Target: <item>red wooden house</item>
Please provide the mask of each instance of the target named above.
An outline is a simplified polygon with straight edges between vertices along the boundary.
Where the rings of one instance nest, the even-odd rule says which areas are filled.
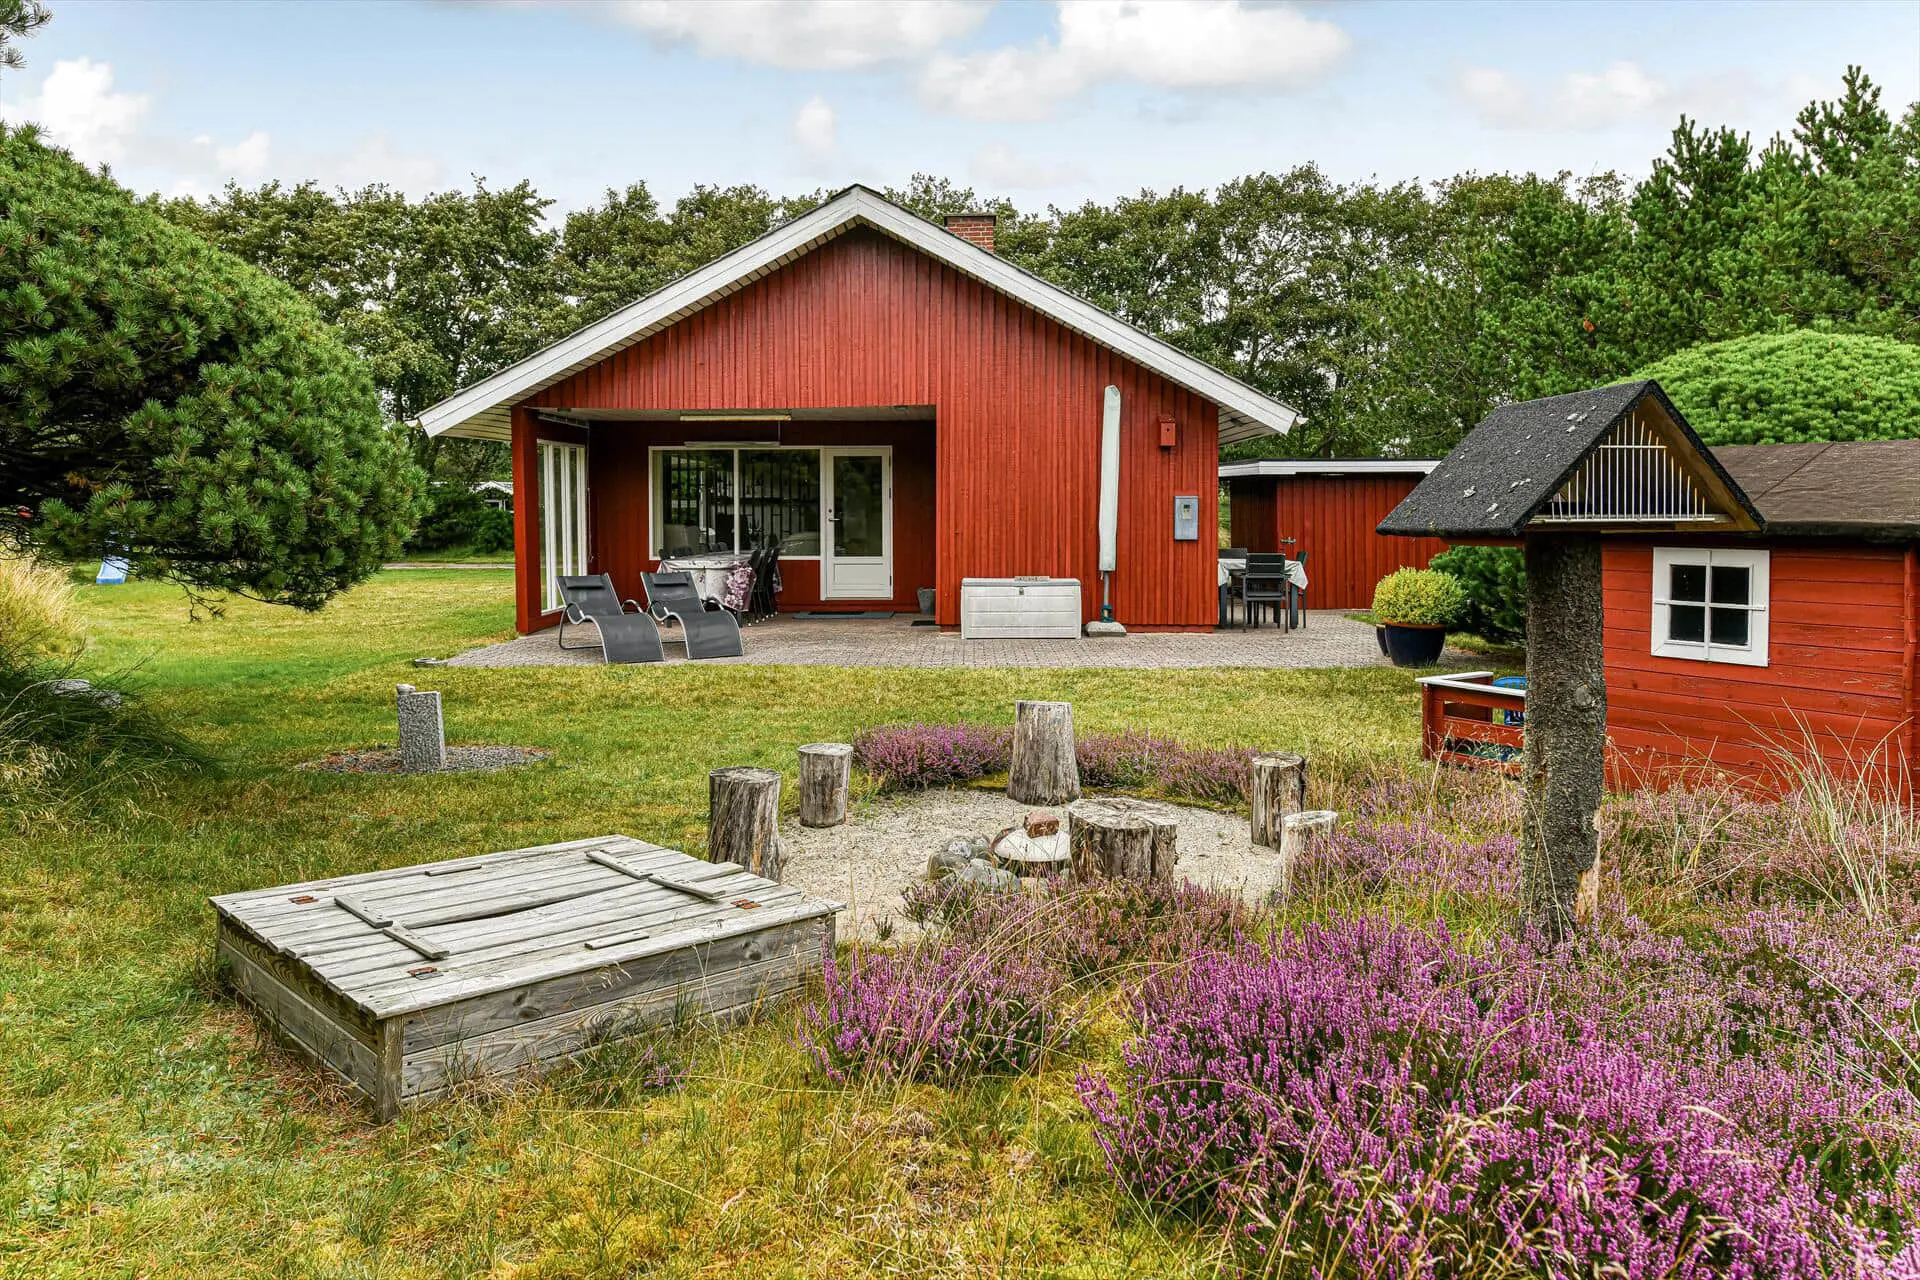
[[[1289,430],[1296,411],[996,256],[990,218],[951,219],[945,230],[857,185],[817,209],[426,411],[420,423],[431,434],[511,440],[516,494],[517,625],[524,633],[558,620],[557,574],[609,572],[623,595],[639,595],[639,575],[678,552],[780,547],[781,610],[912,610],[918,588],[936,587],[939,623],[957,625],[961,579],[1039,575],[1080,580],[1084,618],[1098,613],[1101,438],[1109,387],[1119,392],[1118,529],[1110,586],[1116,618],[1130,629],[1206,629],[1217,621],[1216,552],[1210,521],[1194,521],[1216,490],[1219,445]]]
[[[1705,448],[1653,382],[1640,382],[1504,407],[1484,421],[1382,526],[1383,530],[1498,543],[1531,531],[1589,531],[1603,537],[1604,647],[1609,772],[1616,783],[1719,776],[1778,784],[1785,759],[1814,753],[1844,775],[1864,768],[1910,797],[1920,793],[1920,439]],[[1520,747],[1510,714],[1524,712],[1524,695],[1443,676],[1426,682],[1425,746],[1429,754],[1485,760]]]
[[[1306,553],[1310,604],[1316,608],[1369,609],[1379,579],[1401,567],[1423,568],[1448,545],[1439,539],[1390,537],[1377,532],[1377,526],[1437,463],[1434,459],[1333,459],[1289,458],[1222,464],[1219,475],[1229,494],[1230,542],[1253,552]]]

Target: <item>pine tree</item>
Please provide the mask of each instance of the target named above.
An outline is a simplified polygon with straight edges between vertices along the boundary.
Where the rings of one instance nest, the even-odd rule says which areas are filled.
[[[386,419],[366,369],[288,286],[210,246],[25,128],[0,128],[0,432],[0,542],[66,556],[122,555],[143,575],[312,609],[371,573],[400,546],[416,517],[424,482],[400,434]]]

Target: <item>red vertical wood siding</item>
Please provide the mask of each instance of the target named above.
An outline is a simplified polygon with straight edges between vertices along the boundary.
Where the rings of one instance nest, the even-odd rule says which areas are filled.
[[[594,495],[591,542],[595,550],[595,571],[611,573],[621,594],[641,599],[640,574],[658,567],[649,544],[651,530],[649,448],[682,444],[689,438],[718,439],[714,427],[691,427],[678,423],[604,422],[594,425],[589,452],[589,492]],[[866,423],[795,422],[783,424],[779,442],[792,447],[889,446],[893,452],[894,517],[893,540],[894,597],[885,604],[899,610],[917,609],[917,588],[935,585],[934,513],[936,500],[933,423],[924,421]],[[873,600],[823,601],[818,559],[788,559],[781,562],[780,609],[862,610],[877,607]]]
[[[1605,653],[1611,770],[1616,782],[1659,781],[1714,771],[1767,785],[1777,783],[1778,748],[1817,746],[1823,758],[1843,772],[1881,752],[1874,765],[1920,783],[1920,758],[1914,750],[1916,627],[1920,627],[1911,547],[1824,542],[1770,543],[1769,665],[1754,667],[1661,657],[1651,654],[1653,542],[1609,541],[1604,552]]]
[[[1378,580],[1400,567],[1423,567],[1449,544],[1437,539],[1392,537],[1377,534],[1377,526],[1419,482],[1420,475],[1351,475],[1255,477],[1230,480],[1230,521],[1232,545],[1256,551],[1308,552],[1309,603],[1315,608],[1369,609]],[[1282,546],[1283,536],[1296,539],[1294,546]]]
[[[1103,390],[1114,383],[1122,393],[1122,501],[1114,600],[1118,618],[1131,627],[1201,629],[1217,620],[1213,540],[1173,541],[1172,498],[1181,493],[1207,498],[1217,491],[1217,407],[878,232],[854,230],[654,336],[530,398],[529,407],[588,410],[773,410],[895,406],[931,407],[934,423],[933,575],[941,624],[956,626],[961,578],[1040,574],[1080,579],[1087,619],[1098,611],[1096,508]],[[633,499],[602,491],[595,526],[610,538],[628,538],[645,511],[613,512]],[[1166,413],[1180,424],[1178,446],[1161,449],[1157,420]],[[904,593],[919,585],[896,560],[896,583]],[[602,544],[596,551],[610,565],[631,553]],[[896,486],[896,522],[906,508]]]

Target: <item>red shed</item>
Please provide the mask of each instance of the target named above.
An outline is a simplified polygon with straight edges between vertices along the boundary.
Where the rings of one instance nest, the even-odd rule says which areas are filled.
[[[1118,394],[1118,524],[1110,587],[1116,618],[1130,629],[1208,629],[1217,622],[1216,551],[1210,518],[1220,444],[1288,431],[1296,411],[995,255],[989,219],[964,218],[949,232],[857,185],[826,204],[428,410],[420,421],[427,432],[513,442],[519,628],[526,632],[557,621],[556,575],[605,571],[628,596],[665,554],[779,547],[782,610],[912,610],[918,588],[936,588],[938,622],[957,625],[961,579],[1038,575],[1079,580],[1084,621],[1098,615],[1103,414]]]
[[[1490,414],[1381,526],[1391,533],[1497,544],[1541,532],[1598,537],[1602,564],[1604,689],[1609,772],[1615,783],[1717,774],[1776,786],[1785,755],[1805,759],[1809,748],[1842,775],[1866,768],[1911,799],[1920,787],[1920,439],[1705,448],[1655,382],[1641,381],[1501,407]],[[1441,676],[1423,679],[1426,753],[1468,763],[1516,763],[1524,694],[1479,685],[1477,677]],[[1529,635],[1529,645],[1552,644],[1557,637]]]
[[[1219,474],[1229,496],[1230,542],[1254,552],[1306,553],[1312,605],[1320,608],[1369,609],[1378,580],[1401,567],[1423,568],[1449,544],[1436,538],[1393,537],[1377,533],[1377,526],[1438,463],[1433,459],[1301,459],[1254,460],[1223,464]]]
[[[1835,767],[1869,766],[1900,781],[1912,796],[1920,783],[1920,501],[1920,440],[1721,447],[1711,452],[1765,518],[1762,533],[1745,536],[1611,539],[1604,549],[1608,731],[1617,773],[1640,775],[1710,765],[1738,776],[1766,776],[1779,762],[1779,751],[1814,744]]]

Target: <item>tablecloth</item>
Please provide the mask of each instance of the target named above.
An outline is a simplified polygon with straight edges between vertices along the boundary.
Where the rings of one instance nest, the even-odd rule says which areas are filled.
[[[753,574],[748,557],[732,553],[707,553],[664,559],[660,563],[660,572],[688,572],[692,578],[695,588],[702,598],[715,601],[736,612],[746,611],[750,601],[753,584]]]
[[[1246,573],[1247,560],[1236,558],[1223,558],[1218,561],[1218,586],[1227,586],[1233,576]],[[1308,585],[1307,575],[1302,562],[1290,559],[1287,563],[1287,574],[1289,581],[1295,588],[1304,591]]]

